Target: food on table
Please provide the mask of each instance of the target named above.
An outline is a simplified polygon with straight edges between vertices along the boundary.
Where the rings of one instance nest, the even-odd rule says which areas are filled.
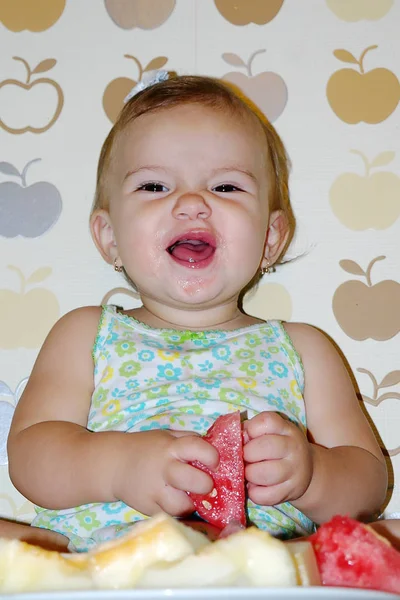
[[[313,545],[322,579],[324,585],[362,588],[378,590],[400,594],[400,553],[384,538],[380,536],[369,527],[348,517],[342,516],[336,516],[328,522],[324,524],[309,539]]]
[[[251,527],[211,543],[204,535],[191,529],[169,515],[161,514],[138,523],[124,536],[113,541],[101,544],[87,553],[63,555],[53,551],[47,551],[18,540],[0,539],[0,593],[30,592],[50,590],[148,588],[167,588],[230,586],[293,586],[305,584],[319,585],[320,581],[316,574],[315,559],[308,542],[299,542],[297,553],[288,548],[298,542],[287,544],[272,537],[266,532]],[[300,574],[303,568],[311,575],[305,579]]]
[[[243,448],[243,436],[241,426],[240,411],[220,416],[208,430],[204,438],[218,450],[220,461],[216,471],[212,471],[197,461],[191,464],[208,473],[214,481],[214,488],[209,494],[205,495],[189,493],[198,514],[206,521],[222,529],[232,521],[238,521],[241,525],[246,526],[245,503],[245,494]]]

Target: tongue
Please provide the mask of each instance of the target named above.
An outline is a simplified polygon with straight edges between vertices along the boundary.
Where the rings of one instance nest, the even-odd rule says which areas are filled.
[[[210,244],[203,242],[199,242],[195,243],[188,241],[186,242],[182,242],[178,244],[171,250],[171,254],[176,258],[183,261],[194,262],[198,262],[206,259],[210,257],[214,252],[214,248]]]

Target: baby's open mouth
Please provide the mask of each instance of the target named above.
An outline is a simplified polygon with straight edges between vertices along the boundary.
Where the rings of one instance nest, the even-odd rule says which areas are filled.
[[[192,268],[197,268],[207,266],[211,261],[216,249],[216,244],[214,236],[207,232],[189,232],[173,240],[171,244],[167,246],[167,251],[176,262]]]

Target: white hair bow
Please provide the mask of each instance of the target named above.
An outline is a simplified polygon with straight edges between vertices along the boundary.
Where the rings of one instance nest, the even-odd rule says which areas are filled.
[[[169,79],[169,73],[165,70],[154,70],[145,72],[141,80],[136,84],[125,98],[123,103],[126,103],[138,93],[143,90],[153,85],[166,80]]]

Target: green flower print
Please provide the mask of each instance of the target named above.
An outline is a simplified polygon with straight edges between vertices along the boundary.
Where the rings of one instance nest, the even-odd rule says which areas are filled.
[[[247,334],[245,343],[248,347],[255,347],[261,345],[262,342],[261,341],[258,335],[253,334]]]
[[[249,360],[251,361],[244,362],[240,368],[239,369],[239,370],[244,371],[247,375],[248,377],[253,376],[257,373],[262,373],[263,371],[263,362],[254,360]]]
[[[240,359],[244,360],[253,358],[255,353],[252,350],[240,349],[235,352],[235,356]]]
[[[246,399],[245,395],[233,389],[229,388],[221,388],[219,392],[219,399],[225,402],[236,406],[241,405],[246,405]]]
[[[108,401],[108,396],[109,390],[106,390],[108,389],[102,387],[98,387],[93,396],[92,403],[93,407],[95,408],[99,408],[100,406]]]
[[[115,344],[115,351],[119,357],[122,357],[127,354],[133,354],[136,348],[134,342],[123,340],[121,340]]]
[[[294,417],[298,420],[300,420],[300,408],[297,403],[293,400],[292,400],[287,404],[287,408]]]
[[[162,385],[154,386],[153,387],[149,389],[145,392],[147,400],[148,399],[156,399],[162,397],[164,397],[168,395],[168,391],[170,387],[170,384],[166,384]]]
[[[132,360],[131,361],[127,361],[123,363],[119,369],[119,374],[124,377],[131,377],[137,375],[141,369],[141,367],[140,363]]]
[[[89,532],[91,532],[100,527],[101,527],[101,523],[96,517],[96,513],[87,509],[77,513],[76,516],[78,522],[83,528]]]

